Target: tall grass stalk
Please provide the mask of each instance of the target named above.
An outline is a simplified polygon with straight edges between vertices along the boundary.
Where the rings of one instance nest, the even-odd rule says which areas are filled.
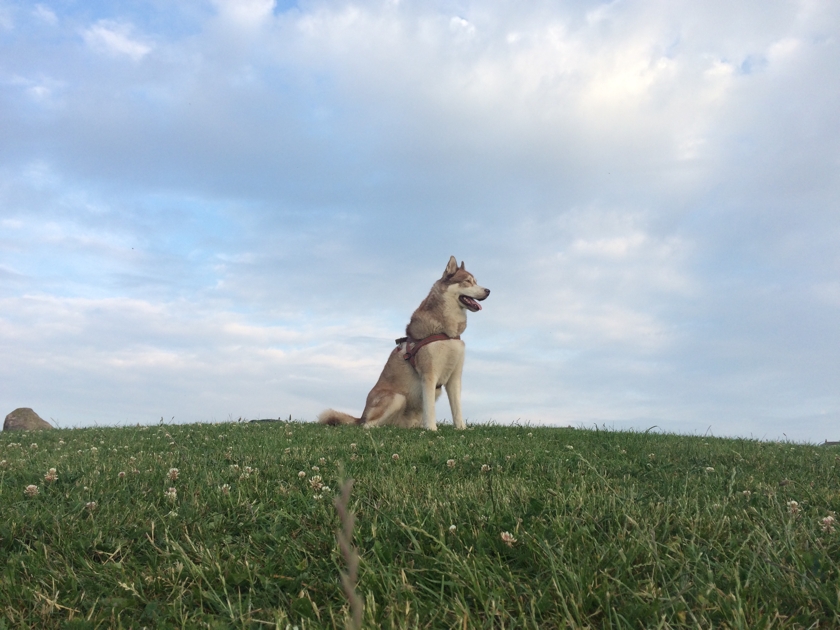
[[[343,484],[340,495],[333,500],[340,519],[341,527],[336,534],[342,556],[345,562],[347,569],[346,573],[341,573],[341,584],[350,607],[351,615],[348,621],[348,628],[355,630],[360,630],[362,626],[363,608],[363,603],[356,590],[358,576],[359,558],[352,541],[355,520],[355,516],[350,509],[350,498],[354,480],[350,479]]]

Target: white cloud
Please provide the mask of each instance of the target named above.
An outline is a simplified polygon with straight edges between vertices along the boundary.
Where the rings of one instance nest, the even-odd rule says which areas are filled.
[[[14,20],[13,18],[11,9],[8,7],[0,4],[0,28],[11,31],[15,26]]]
[[[800,41],[796,38],[792,37],[786,37],[773,43],[769,48],[767,52],[767,56],[770,61],[776,63],[786,61],[790,59],[800,49],[801,45]]]
[[[450,31],[456,36],[456,41],[468,41],[476,36],[476,27],[464,18],[458,16],[454,16],[450,19],[449,26]]]
[[[50,25],[55,25],[58,23],[58,19],[54,11],[47,7],[38,3],[33,11],[33,15],[39,19]]]
[[[233,312],[205,312],[200,305],[183,302],[162,304],[122,298],[90,299],[30,296],[0,300],[0,348],[16,357],[14,364],[0,366],[4,387],[3,404],[14,404],[9,396],[60,420],[64,426],[96,421],[102,423],[150,421],[161,415],[184,421],[206,421],[240,415],[277,417],[291,412],[294,416],[312,418],[328,404],[327,399],[347,389],[346,384],[335,388],[339,375],[356,374],[344,381],[352,386],[375,377],[379,361],[361,360],[365,355],[353,341],[354,335],[370,333],[369,326],[339,331],[305,322],[276,326],[256,326]],[[139,400],[140,389],[155,393],[145,401]],[[77,391],[79,382],[91,383]],[[49,375],[47,381],[34,375]]]
[[[640,232],[636,232],[626,236],[603,238],[598,238],[593,240],[581,239],[577,239],[572,243],[571,248],[573,251],[585,254],[602,256],[610,258],[624,258],[633,250],[637,249],[647,241],[646,236]]]
[[[44,107],[52,107],[59,106],[62,102],[60,96],[61,92],[65,86],[65,83],[47,76],[40,76],[33,78],[25,77],[17,75],[10,78],[7,82],[10,85],[18,86],[23,89],[30,101]]]
[[[127,56],[136,62],[142,59],[151,52],[153,48],[151,44],[133,37],[134,26],[129,23],[106,20],[101,20],[81,33],[86,44],[95,51],[112,56]]]
[[[213,3],[216,7],[221,17],[226,20],[230,20],[239,27],[254,27],[264,23],[272,16],[276,4],[276,0],[213,0]]]

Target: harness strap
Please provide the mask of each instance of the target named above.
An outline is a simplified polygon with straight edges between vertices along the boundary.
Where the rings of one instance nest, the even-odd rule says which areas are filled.
[[[403,359],[409,361],[412,366],[416,368],[415,361],[415,357],[420,348],[430,343],[437,341],[449,340],[453,339],[460,340],[460,335],[454,337],[450,337],[443,333],[431,335],[420,340],[415,340],[410,337],[404,337],[395,340],[398,348],[394,350],[399,350],[399,346],[404,343],[406,344],[405,349],[406,351],[403,355]]]

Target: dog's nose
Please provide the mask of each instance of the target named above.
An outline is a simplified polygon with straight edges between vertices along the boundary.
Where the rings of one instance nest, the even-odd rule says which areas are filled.
[[[490,290],[485,288],[485,297],[489,296],[490,292]]]

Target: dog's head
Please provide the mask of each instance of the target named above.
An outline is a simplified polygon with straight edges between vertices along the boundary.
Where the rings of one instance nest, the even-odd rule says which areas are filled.
[[[476,312],[482,309],[479,303],[489,296],[490,290],[478,285],[473,275],[465,270],[463,260],[459,268],[455,257],[451,256],[441,279],[446,288],[446,293],[455,296],[461,308]]]

